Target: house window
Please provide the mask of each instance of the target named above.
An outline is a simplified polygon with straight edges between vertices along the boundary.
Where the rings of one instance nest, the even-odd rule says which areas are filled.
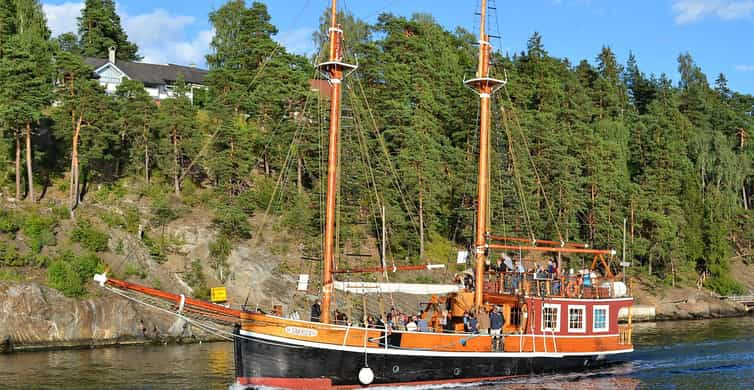
[[[568,332],[585,332],[585,324],[586,320],[585,315],[585,306],[580,306],[568,305]]]
[[[99,80],[103,83],[110,84],[120,84],[121,82],[121,77],[113,76],[101,76]]]
[[[560,319],[559,313],[560,305],[548,304],[544,304],[542,314],[542,331],[558,332],[560,327],[559,328]]]
[[[609,315],[609,306],[595,306],[593,310],[593,332],[607,332],[609,329],[609,325],[608,321]]]

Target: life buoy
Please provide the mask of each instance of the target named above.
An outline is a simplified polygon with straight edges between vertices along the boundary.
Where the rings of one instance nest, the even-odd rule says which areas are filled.
[[[578,287],[575,282],[571,281],[572,282],[569,282],[566,288],[566,295],[571,298],[577,297],[578,293]]]
[[[371,384],[374,380],[375,379],[373,371],[368,367],[362,367],[358,374],[358,379],[360,383],[364,386],[367,386]]]

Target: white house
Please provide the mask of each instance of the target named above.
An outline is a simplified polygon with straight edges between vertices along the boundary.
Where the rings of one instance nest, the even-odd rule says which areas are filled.
[[[84,59],[86,63],[94,68],[94,72],[99,76],[99,80],[108,93],[114,93],[123,79],[130,79],[142,82],[150,96],[156,100],[160,100],[173,97],[176,80],[182,75],[189,90],[188,96],[193,102],[194,91],[198,89],[205,89],[204,81],[208,71],[194,67],[190,67],[171,64],[152,64],[120,60],[116,60],[116,48],[109,48],[109,58],[105,59],[88,57]]]

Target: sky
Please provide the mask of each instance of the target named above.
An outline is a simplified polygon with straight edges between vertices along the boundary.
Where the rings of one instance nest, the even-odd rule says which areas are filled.
[[[525,50],[527,38],[536,30],[542,34],[545,48],[551,55],[570,59],[573,64],[585,58],[593,63],[602,46],[610,46],[624,64],[630,51],[636,55],[640,69],[649,74],[668,74],[674,81],[678,79],[676,57],[687,51],[713,82],[719,73],[725,73],[731,89],[754,95],[754,0],[487,0],[497,9],[491,33],[502,38],[494,41],[505,54]],[[209,51],[213,33],[207,14],[224,4],[225,0],[120,0],[117,4],[118,12],[130,40],[137,43],[145,62],[206,66],[204,57]],[[382,11],[407,16],[417,12],[432,14],[438,22],[451,31],[460,26],[469,30],[476,29],[478,0],[339,0],[339,8],[345,9],[359,18],[373,23]],[[268,6],[272,19],[279,32],[275,39],[292,52],[307,54],[314,50],[311,34],[318,25],[319,17],[329,4],[329,0],[263,0]],[[42,0],[53,35],[76,30],[76,20],[83,5],[83,0]]]

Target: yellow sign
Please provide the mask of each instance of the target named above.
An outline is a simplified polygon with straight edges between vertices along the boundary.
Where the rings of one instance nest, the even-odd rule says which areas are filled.
[[[225,287],[214,287],[216,288],[211,288],[211,301],[215,303],[226,302],[227,300],[227,292]]]

